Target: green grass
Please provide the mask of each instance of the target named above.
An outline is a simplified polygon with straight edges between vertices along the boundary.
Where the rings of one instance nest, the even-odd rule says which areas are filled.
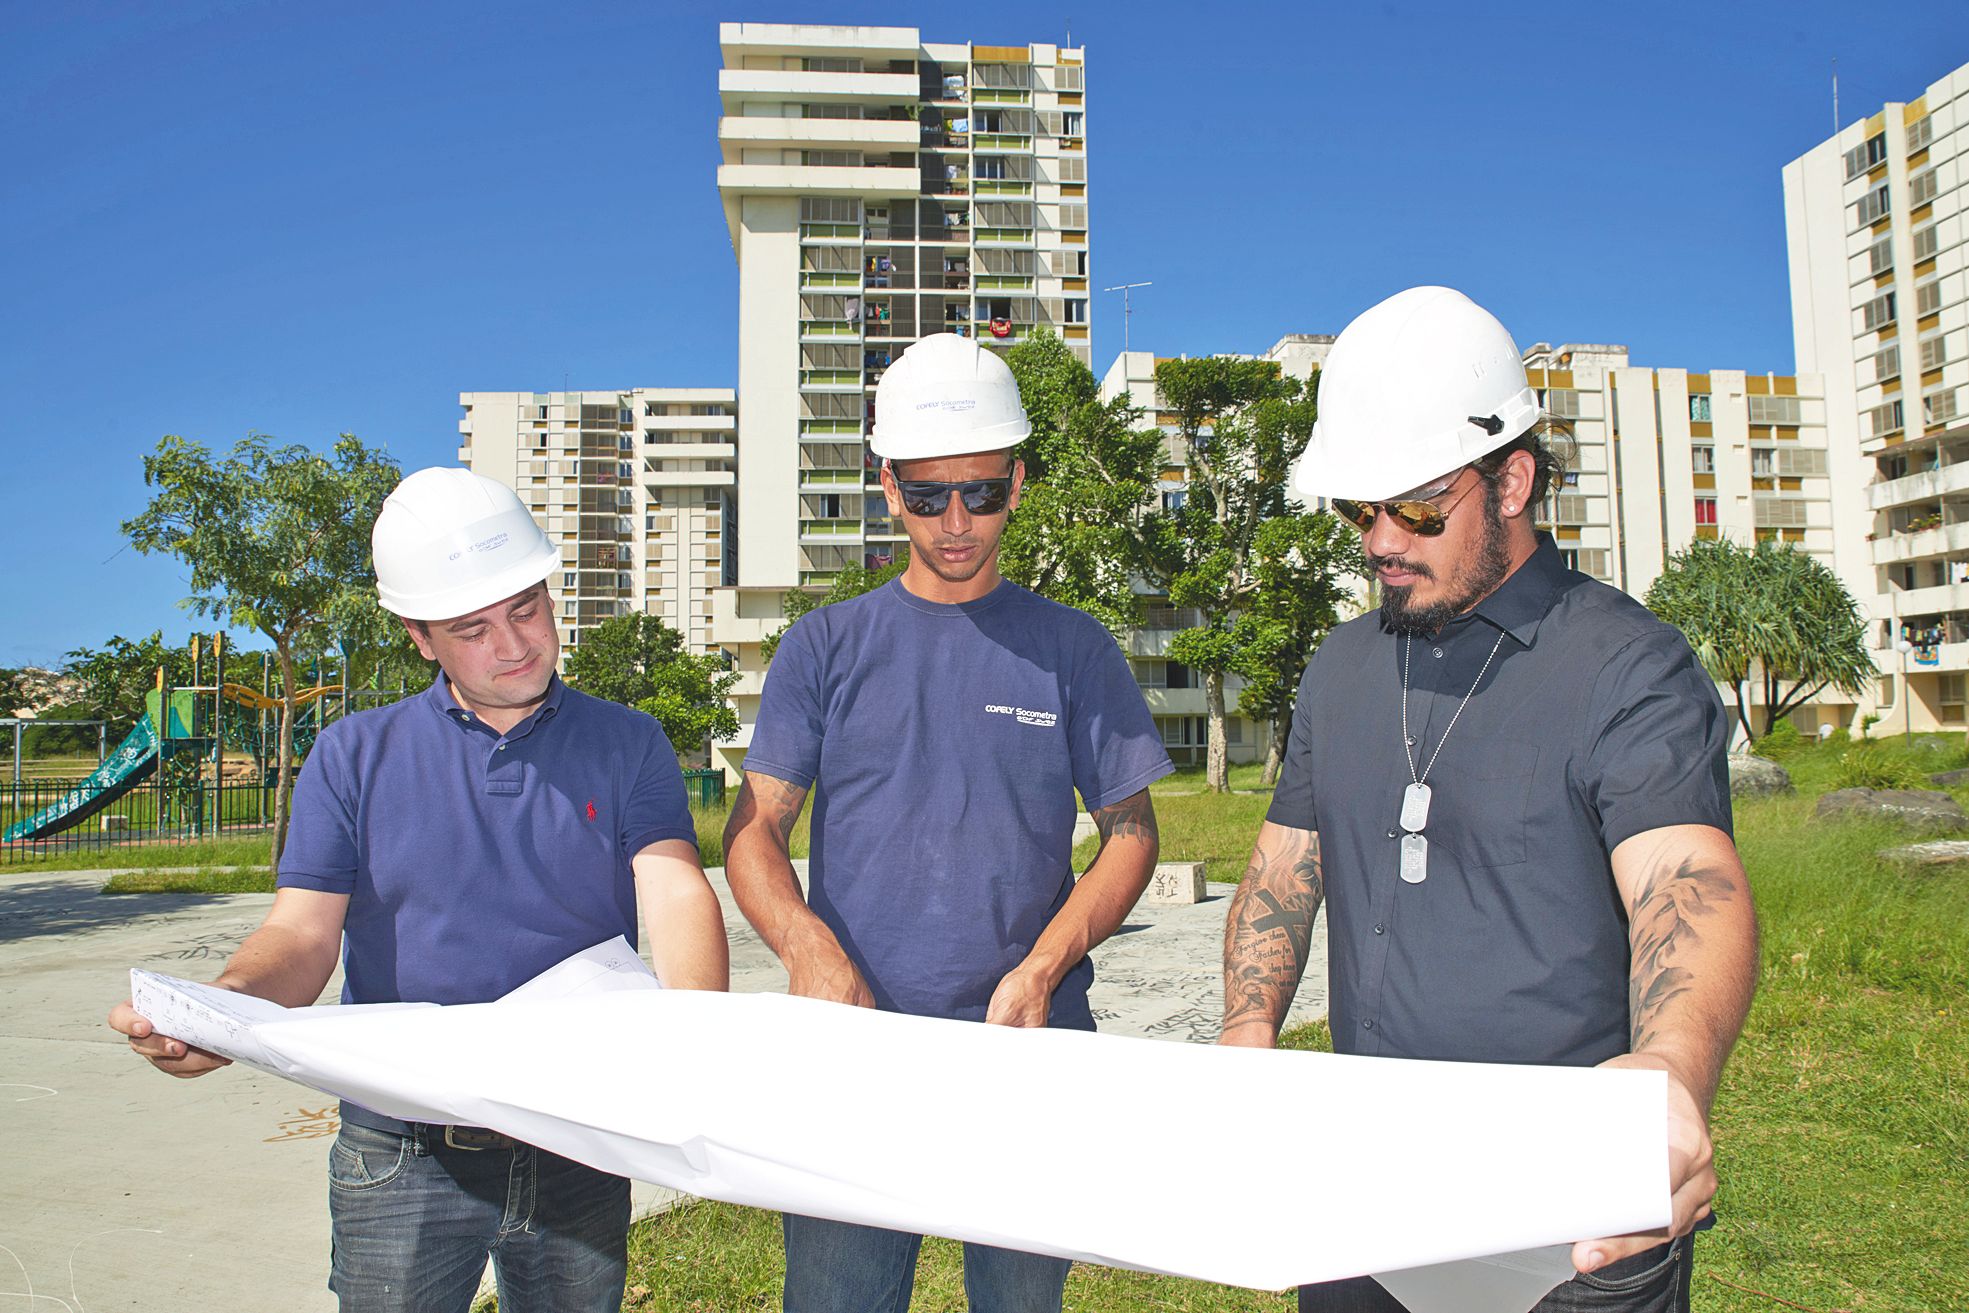
[[[265,865],[270,857],[269,839],[263,834],[250,837],[187,841],[180,843],[126,844],[98,848],[54,849],[32,857],[10,854],[0,860],[0,883],[17,874],[51,870],[97,870],[114,868],[196,867],[217,868]]]
[[[110,877],[101,890],[105,894],[216,894],[273,892],[274,876],[269,869],[242,866],[229,868],[203,867],[185,870],[148,870],[119,873]]]
[[[1163,861],[1205,861],[1207,879],[1234,882],[1241,878],[1272,795],[1268,793],[1249,794],[1227,793],[1161,794],[1153,798],[1160,839],[1159,858]],[[1085,840],[1074,849],[1073,860],[1076,870],[1085,870],[1099,849],[1098,835]]]

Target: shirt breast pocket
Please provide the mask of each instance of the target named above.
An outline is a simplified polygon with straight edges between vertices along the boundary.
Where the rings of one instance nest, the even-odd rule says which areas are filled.
[[[1445,787],[1434,801],[1436,806],[1449,802],[1440,841],[1449,847],[1466,869],[1488,869],[1515,866],[1527,861],[1529,821],[1539,749],[1522,742],[1493,740],[1486,744],[1483,757],[1460,772],[1453,796]],[[1433,815],[1426,830],[1433,840],[1438,833],[1438,822]]]

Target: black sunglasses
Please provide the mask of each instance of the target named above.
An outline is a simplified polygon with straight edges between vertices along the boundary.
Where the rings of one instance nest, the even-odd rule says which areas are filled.
[[[920,518],[944,515],[953,493],[958,493],[967,512],[976,515],[994,515],[1006,510],[1011,495],[1012,477],[951,482],[895,480],[905,511]]]
[[[1433,500],[1396,500],[1376,502],[1361,502],[1337,498],[1332,499],[1331,504],[1336,512],[1363,533],[1370,531],[1378,514],[1385,513],[1411,535],[1430,537],[1440,535],[1446,527],[1447,517],[1475,486],[1474,483],[1445,508]],[[1445,488],[1439,497],[1450,490]]]

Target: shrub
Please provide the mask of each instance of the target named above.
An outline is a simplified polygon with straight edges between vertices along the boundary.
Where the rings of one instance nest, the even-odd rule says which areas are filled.
[[[1780,720],[1769,732],[1752,744],[1751,749],[1756,754],[1772,760],[1780,760],[1796,752],[1808,742],[1788,717]]]
[[[1921,789],[1930,787],[1924,770],[1905,756],[1874,743],[1866,742],[1850,746],[1841,757],[1831,784],[1831,788]]]

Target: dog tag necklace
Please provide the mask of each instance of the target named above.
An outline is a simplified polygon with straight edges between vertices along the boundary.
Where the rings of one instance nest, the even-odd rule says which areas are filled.
[[[1399,848],[1399,877],[1406,883],[1419,884],[1426,880],[1428,844],[1424,832],[1429,815],[1432,791],[1425,781],[1457,720],[1470,701],[1502,644],[1505,632],[1501,631],[1472,685],[1446,726],[1427,762],[1418,773],[1413,750],[1416,742],[1409,729],[1408,700],[1413,634],[1404,635],[1402,706],[1402,729],[1405,759],[1409,767],[1412,782],[1403,792],[1399,823],[1403,832]]]

